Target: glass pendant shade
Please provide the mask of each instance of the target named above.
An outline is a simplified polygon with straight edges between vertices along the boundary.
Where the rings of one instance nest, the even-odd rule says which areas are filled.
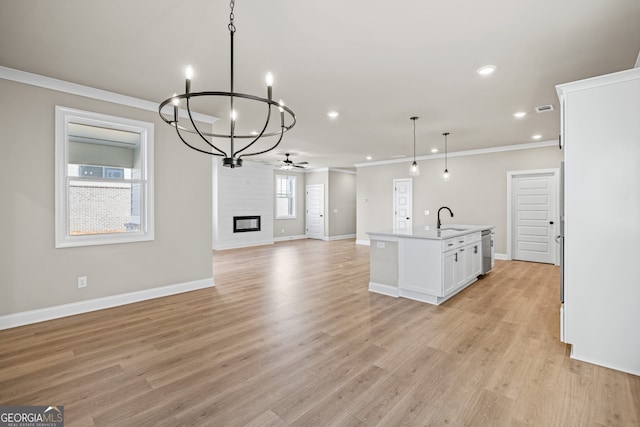
[[[420,174],[419,167],[416,161],[415,161],[411,164],[410,169],[409,173],[410,175],[411,176],[417,176]]]

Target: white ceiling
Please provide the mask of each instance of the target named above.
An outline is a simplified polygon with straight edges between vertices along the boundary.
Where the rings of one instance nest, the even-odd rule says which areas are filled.
[[[296,113],[298,122],[275,151],[261,157],[272,162],[294,152],[293,161],[309,161],[312,167],[352,167],[370,154],[376,162],[397,155],[412,155],[413,129],[409,117],[417,115],[417,156],[430,154],[431,147],[443,148],[442,132],[449,131],[449,151],[457,151],[534,142],[530,136],[541,133],[543,141],[556,139],[559,132],[559,109],[554,85],[632,68],[640,50],[640,0],[469,0],[347,1],[237,0],[235,11],[236,37],[236,91],[265,96],[264,76],[268,70],[275,74],[274,99],[282,98]],[[193,91],[229,90],[229,0],[110,0],[18,1],[0,0],[0,65],[158,102],[184,89],[184,67],[191,63],[194,68]],[[479,76],[475,70],[485,64],[497,64],[497,71],[490,77]],[[537,115],[534,107],[553,103],[556,111]],[[332,108],[340,112],[339,118],[331,121],[326,114]],[[520,110],[529,114],[518,121],[511,114]],[[216,110],[205,112],[226,117],[226,112]]]

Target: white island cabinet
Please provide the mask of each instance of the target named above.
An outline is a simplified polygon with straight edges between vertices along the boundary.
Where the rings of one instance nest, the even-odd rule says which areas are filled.
[[[396,233],[392,231],[374,232],[368,233],[371,241],[371,271],[369,291],[397,297],[404,297],[436,305],[442,303],[474,282],[481,273],[482,259],[481,230],[494,228],[490,226],[464,226],[456,225],[438,230],[435,226],[415,227],[408,232]],[[392,271],[397,272],[397,278],[380,273]],[[395,260],[397,268],[388,268]],[[386,266],[383,270],[379,266],[383,261]]]

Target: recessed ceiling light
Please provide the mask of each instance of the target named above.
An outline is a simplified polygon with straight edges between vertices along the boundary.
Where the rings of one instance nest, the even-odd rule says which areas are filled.
[[[431,153],[437,153],[439,151],[438,148],[432,148],[431,151]]]
[[[251,135],[258,135],[258,132],[256,131],[251,131]]]
[[[366,156],[366,160],[372,160],[372,156],[368,155],[370,156]]]
[[[494,65],[486,65],[477,69],[477,73],[481,75],[489,75],[493,73],[496,69],[497,67]]]
[[[340,114],[336,111],[330,111],[326,114],[331,118],[337,118],[339,115]]]
[[[531,137],[536,140],[541,139],[542,135],[538,134],[536,134]]]
[[[523,118],[528,113],[524,112],[520,111],[520,112],[513,113],[513,116],[517,118]]]

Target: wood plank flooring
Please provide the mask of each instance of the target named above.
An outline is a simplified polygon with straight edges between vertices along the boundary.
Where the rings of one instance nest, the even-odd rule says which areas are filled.
[[[425,425],[530,426],[640,426],[640,377],[569,359],[569,347],[559,342],[558,268],[552,265],[499,261],[491,273],[440,307],[368,293],[369,248],[355,245],[353,240],[333,241],[301,240],[260,247],[213,253],[214,288],[26,326],[0,332],[0,405],[65,405],[66,426],[421,426]]]

